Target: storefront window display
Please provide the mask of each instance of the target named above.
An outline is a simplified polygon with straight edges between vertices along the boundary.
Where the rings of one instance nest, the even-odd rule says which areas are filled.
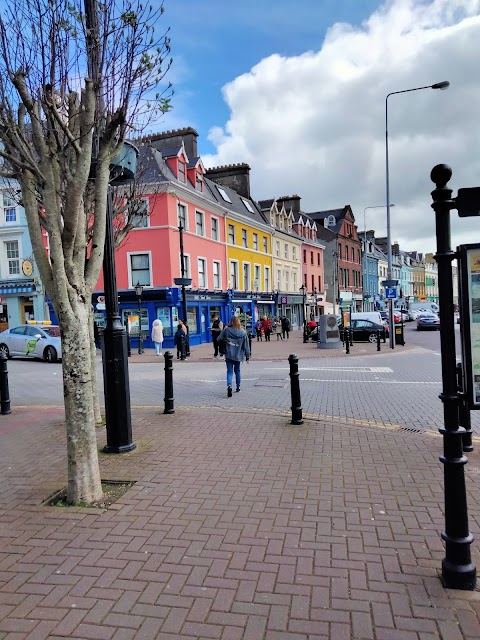
[[[156,309],[157,313],[157,318],[162,322],[163,328],[163,333],[165,337],[169,337],[173,335],[172,324],[170,314],[170,307],[160,307]]]
[[[128,329],[129,333],[133,336],[138,335],[139,331],[139,324],[138,309],[133,309],[122,309],[122,321],[124,325],[128,321]],[[149,328],[148,309],[141,308],[141,327],[142,335],[149,335]]]
[[[195,307],[191,308],[187,308],[187,321],[189,333],[197,333],[198,331],[197,320],[197,310]]]

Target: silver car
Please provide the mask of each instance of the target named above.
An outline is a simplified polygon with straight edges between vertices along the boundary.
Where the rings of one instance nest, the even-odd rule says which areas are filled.
[[[53,363],[62,358],[60,331],[59,327],[55,325],[38,323],[40,324],[29,324],[21,325],[7,330],[0,333],[0,353],[9,359],[13,356],[18,356],[41,359]]]

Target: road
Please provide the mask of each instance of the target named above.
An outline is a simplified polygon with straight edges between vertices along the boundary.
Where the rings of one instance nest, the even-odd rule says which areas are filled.
[[[412,349],[403,351],[400,345],[393,351],[383,348],[382,354],[355,356],[355,345],[348,359],[335,357],[309,358],[299,363],[302,406],[304,413],[328,418],[355,419],[389,425],[393,424],[409,430],[439,429],[443,423],[443,406],[438,397],[441,389],[440,346],[439,332],[417,332],[413,322],[405,325],[406,343],[417,345]],[[253,411],[277,410],[290,411],[291,405],[288,364],[282,361],[245,363],[242,367],[242,391],[231,398],[226,398],[225,366],[223,362],[213,361],[174,363],[174,393],[176,406],[195,406],[240,409],[249,408]],[[12,359],[8,362],[11,405],[63,405],[61,365]],[[150,363],[130,363],[129,368],[132,405],[163,406],[164,392],[164,369],[160,362]],[[480,434],[480,417],[477,412],[472,412],[472,427],[475,433]],[[100,382],[102,378],[101,361],[99,357],[97,370]],[[456,326],[457,338],[460,329]]]

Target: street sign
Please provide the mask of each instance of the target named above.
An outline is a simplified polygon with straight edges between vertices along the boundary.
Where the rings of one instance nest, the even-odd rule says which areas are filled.
[[[396,294],[396,288],[391,288],[387,287],[385,290],[385,297],[388,299],[396,299],[397,295]]]
[[[459,217],[480,216],[480,187],[475,187],[473,188],[462,188],[458,190],[458,194],[455,199],[456,207],[457,208]]]

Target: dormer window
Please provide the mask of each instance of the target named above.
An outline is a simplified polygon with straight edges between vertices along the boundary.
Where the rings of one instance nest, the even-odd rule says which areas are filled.
[[[185,162],[179,159],[178,162],[178,177],[179,181],[184,182],[185,182],[186,174],[186,167]]]
[[[197,173],[196,174],[196,182],[195,186],[196,190],[203,191],[203,177],[201,174]]]

